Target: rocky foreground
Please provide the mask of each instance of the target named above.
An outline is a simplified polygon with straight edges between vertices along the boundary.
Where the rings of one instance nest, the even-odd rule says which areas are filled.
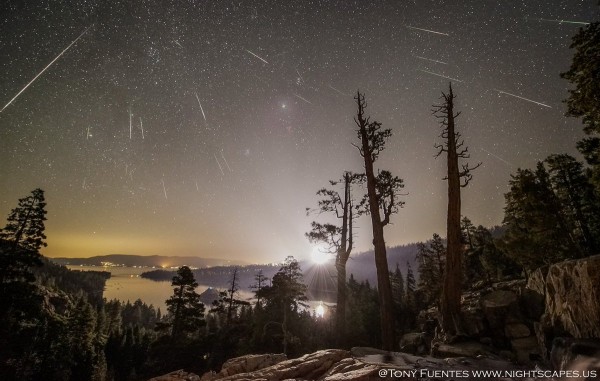
[[[435,339],[436,309],[422,313],[421,331],[405,334],[400,343],[401,352],[391,354],[370,348],[355,348],[350,351],[338,350],[323,350],[294,359],[288,359],[282,354],[249,355],[228,360],[219,373],[210,372],[200,376],[182,370],[151,379],[155,381],[287,380],[360,381],[389,379],[400,380],[575,380],[600,380],[600,255],[582,259],[566,261],[541,268],[532,273],[527,281],[519,280],[498,283],[463,294],[462,309],[466,332],[461,341],[448,343]]]
[[[438,358],[416,356],[399,352],[388,353],[375,349],[358,347],[348,351],[336,349],[323,350],[294,359],[288,359],[282,354],[248,355],[232,359],[226,362],[219,373],[210,372],[200,376],[180,370],[163,376],[153,378],[148,381],[251,381],[307,380],[336,381],[414,380],[533,380],[593,380],[600,379],[600,359],[586,358],[573,363],[569,369],[553,371],[536,367],[525,367],[497,358],[481,356],[475,358],[461,357]]]

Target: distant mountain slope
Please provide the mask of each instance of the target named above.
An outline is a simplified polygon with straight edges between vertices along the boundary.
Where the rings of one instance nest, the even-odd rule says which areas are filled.
[[[371,285],[377,286],[377,275],[374,258],[374,250],[365,252],[352,254],[347,264],[347,273],[349,277],[351,273],[358,282],[368,280]],[[417,275],[416,255],[418,248],[418,242],[405,245],[401,245],[387,248],[387,253],[388,265],[390,272],[395,271],[397,264],[404,276],[406,275],[407,265],[409,262],[416,277]]]
[[[163,256],[159,255],[147,256],[124,254],[108,254],[110,255],[97,256],[86,258],[66,258],[62,257],[54,258],[50,258],[53,262],[63,265],[68,265],[101,266],[104,262],[108,262],[114,264],[126,266],[170,267],[175,267],[186,266],[202,268],[212,266],[242,265],[248,263],[243,261],[212,258],[205,258],[186,256]]]
[[[250,290],[250,285],[255,283],[255,276],[260,270],[269,280],[280,269],[279,265],[229,265],[206,268],[200,268],[193,271],[198,283],[221,289],[227,288],[231,279],[234,267],[238,267],[238,282],[240,289]],[[309,299],[314,300],[334,301],[336,291],[336,273],[332,254],[329,264],[323,265],[317,265],[309,261],[300,261],[300,266],[303,271],[304,282],[308,287]],[[369,251],[352,255],[347,266],[347,275],[353,274],[354,278],[359,282],[368,280],[372,286],[377,284],[377,278],[373,251]],[[416,276],[416,264],[415,260],[418,244],[413,244],[391,247],[387,251],[390,272],[394,271],[397,263],[403,273],[406,274],[407,262],[411,265]],[[176,272],[171,269],[158,269],[145,272],[140,276],[157,281],[171,281]]]

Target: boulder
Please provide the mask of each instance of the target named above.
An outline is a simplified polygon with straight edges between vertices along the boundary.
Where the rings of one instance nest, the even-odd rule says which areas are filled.
[[[400,342],[400,350],[403,352],[420,355],[425,354],[429,352],[429,347],[427,339],[425,333],[419,332],[414,332],[412,333],[408,333],[403,335]]]
[[[343,350],[331,349],[329,350],[323,350],[313,353],[305,355],[299,358],[283,361],[271,366],[261,369],[222,377],[220,376],[215,379],[219,380],[266,380],[271,381],[301,378],[299,379],[316,379],[324,375],[333,365],[345,358],[350,357],[350,352]]]
[[[489,323],[493,326],[504,326],[507,318],[510,314],[514,314],[518,312],[517,303],[517,296],[514,292],[505,290],[497,290],[491,292],[483,297],[481,303],[483,311]]]
[[[542,360],[546,363],[548,363],[550,350],[551,348],[549,344],[552,338],[552,332],[540,322],[533,322],[534,330],[540,353]]]
[[[524,324],[522,323],[510,323],[505,326],[505,336],[511,339],[527,337],[531,335],[530,329]]]
[[[546,278],[546,311],[553,326],[559,326],[575,338],[600,338],[600,255],[586,258],[561,262],[550,266]]]
[[[470,337],[477,337],[486,336],[490,334],[488,326],[484,320],[484,316],[480,307],[471,307],[463,310],[463,323],[462,327],[467,335]]]
[[[549,266],[543,266],[533,271],[531,274],[530,274],[526,284],[526,289],[530,290],[544,297],[546,291],[545,280],[548,272]]]
[[[346,358],[334,365],[321,379],[324,381],[379,381],[383,378],[380,377],[378,371],[383,368],[375,364],[367,364],[359,360],[352,358]]]
[[[474,358],[480,356],[492,356],[490,348],[479,342],[469,341],[467,342],[463,342],[451,344],[439,343],[433,344],[431,352],[432,356],[440,358],[457,357],[470,357]]]
[[[217,375],[221,377],[224,377],[236,374],[250,372],[268,367],[287,360],[287,356],[284,354],[259,354],[257,355],[248,355],[235,358],[226,361],[223,365],[221,370]]]
[[[530,336],[531,337],[520,338],[511,340],[511,344],[512,350],[516,357],[517,362],[521,364],[529,364],[541,360],[541,357],[539,349],[539,345],[536,337]]]
[[[526,317],[532,320],[539,320],[545,311],[545,294],[541,294],[537,291],[528,288],[524,288],[521,292],[519,298],[520,306],[521,310]]]
[[[200,377],[195,374],[186,372],[183,370],[178,370],[162,376],[155,377],[147,381],[200,381]]]
[[[515,292],[506,290],[496,290],[482,297],[481,302],[481,307],[490,329],[490,335],[494,341],[494,344],[501,348],[508,345],[505,335],[505,326],[510,323],[517,323],[521,321],[517,295]]]

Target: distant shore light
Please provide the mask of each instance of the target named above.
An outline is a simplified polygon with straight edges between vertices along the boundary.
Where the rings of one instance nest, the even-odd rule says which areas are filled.
[[[323,302],[319,302],[319,304],[315,309],[315,314],[317,318],[323,318],[325,313],[325,309],[322,303]]]

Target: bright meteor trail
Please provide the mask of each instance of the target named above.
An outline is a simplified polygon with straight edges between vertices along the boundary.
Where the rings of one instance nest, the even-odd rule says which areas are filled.
[[[425,70],[420,69],[418,70],[429,74],[448,79],[459,82],[463,82],[464,81],[460,80],[446,76],[439,74],[435,73]]]
[[[195,93],[195,95],[196,97],[200,108],[204,119],[206,122],[206,117],[202,106],[197,93]]]
[[[312,103],[306,99],[302,97],[301,96],[294,93],[293,95],[307,103],[311,104],[312,106]]]
[[[269,64],[267,61],[254,53],[246,49],[245,49],[246,51],[255,57],[259,59],[264,62],[264,63]]]
[[[418,30],[430,33],[433,33],[446,36],[449,36],[449,34],[435,31],[431,30],[424,29],[422,28],[414,27],[406,25],[407,28],[411,29]]]
[[[419,56],[415,56],[415,58],[416,58],[429,61],[446,65],[449,65],[445,62],[433,59],[423,57]]]
[[[480,148],[483,152],[487,153],[487,154],[492,156],[504,163],[508,165],[510,167],[514,167],[514,165],[506,160],[495,154],[483,148]]]
[[[551,108],[552,108],[551,106],[526,98],[513,94],[503,91],[497,89],[493,89],[496,91],[502,94],[504,94],[521,99],[529,102],[537,104],[544,107]]]
[[[20,91],[0,110],[0,114],[2,112],[22,93],[39,77],[52,65],[68,50],[91,28],[91,26],[86,29],[70,44],[39,73]]]
[[[568,24],[584,25],[588,25],[591,23],[587,22],[583,22],[564,20],[556,20],[540,18],[536,20],[542,21],[558,23],[561,24],[565,23]]]

